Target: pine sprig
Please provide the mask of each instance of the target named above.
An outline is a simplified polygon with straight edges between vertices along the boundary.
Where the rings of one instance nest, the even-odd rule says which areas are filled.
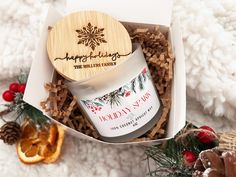
[[[193,171],[191,168],[184,166],[183,159],[181,155],[182,151],[183,151],[183,147],[178,144],[174,139],[167,141],[167,143],[163,146],[159,145],[153,146],[149,148],[145,151],[147,157],[155,161],[156,165],[156,169],[151,171],[150,169],[149,174],[152,177],[158,177],[162,176],[171,177],[189,177],[191,176]]]
[[[22,70],[21,69],[21,73],[17,78],[17,79],[20,84],[28,82],[27,81],[28,77],[28,73]]]
[[[121,103],[120,101],[121,97],[121,96],[118,91],[115,91],[113,92],[109,94],[108,93],[108,98],[107,98],[110,105],[112,107],[115,105],[119,106]]]
[[[16,120],[26,117],[30,119],[37,125],[41,127],[42,127],[49,121],[47,117],[43,115],[43,113],[37,109],[30,105],[24,101],[23,100],[23,93],[21,92],[15,92],[14,95],[14,100],[10,103],[3,105],[7,108],[5,112],[1,113],[7,114],[11,112],[13,112],[16,114],[15,119]],[[21,84],[25,84],[27,81],[28,75],[26,72],[22,71],[21,70],[21,74],[18,77],[18,83]]]
[[[197,138],[198,132],[203,130],[199,129],[191,124],[187,124],[181,132],[176,135],[176,137],[166,141],[163,145],[158,145],[152,146],[146,149],[145,153],[146,153],[148,159],[152,159],[156,165],[154,170],[149,169],[149,175],[152,177],[158,177],[162,176],[169,177],[191,177],[193,173],[194,169],[192,165],[188,164],[184,158],[183,152],[187,151],[197,155],[204,150],[208,149],[212,149],[218,145],[218,139],[210,143],[203,143]]]
[[[44,116],[42,112],[32,106],[28,104],[25,106],[24,113],[25,115],[26,113],[27,117],[29,117],[36,125],[40,125],[38,126],[42,127],[49,121],[47,117],[45,115]]]

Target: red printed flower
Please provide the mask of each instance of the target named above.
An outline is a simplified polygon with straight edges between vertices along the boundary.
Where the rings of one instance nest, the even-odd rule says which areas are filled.
[[[127,97],[131,95],[131,91],[127,91],[126,93],[125,91],[125,97]]]
[[[144,73],[142,74],[146,74],[147,73],[147,69],[145,67],[142,72]]]

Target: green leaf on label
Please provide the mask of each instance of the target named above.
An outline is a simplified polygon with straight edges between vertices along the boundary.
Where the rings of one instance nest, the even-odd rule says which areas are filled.
[[[138,76],[138,81],[140,90],[143,90],[144,89],[144,85],[143,80],[141,74]]]
[[[94,102],[95,105],[100,106],[104,106],[102,104],[98,102]]]
[[[131,82],[131,90],[136,93],[136,79],[133,79]]]

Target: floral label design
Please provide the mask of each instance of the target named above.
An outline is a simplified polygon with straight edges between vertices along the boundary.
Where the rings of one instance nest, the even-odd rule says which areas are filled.
[[[147,68],[144,68],[142,72],[135,78],[129,83],[110,93],[94,99],[95,100],[81,100],[85,106],[89,109],[95,114],[99,111],[102,111],[102,107],[106,104],[110,105],[111,109],[114,105],[118,106],[121,105],[121,99],[125,97],[129,97],[132,94],[136,94],[138,90],[138,89],[143,90],[147,79],[150,80],[151,78],[149,71],[147,71]]]
[[[109,93],[93,99],[89,100],[80,100],[84,109],[94,124],[101,135],[106,137],[110,137],[121,136],[136,130],[144,125],[150,121],[157,112],[159,110],[160,104],[159,100],[157,96],[155,88],[152,82],[151,76],[149,71],[146,66],[137,76],[128,83],[113,91]]]

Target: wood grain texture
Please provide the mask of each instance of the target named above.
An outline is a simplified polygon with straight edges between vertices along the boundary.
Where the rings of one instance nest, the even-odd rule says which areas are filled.
[[[73,13],[64,17],[55,24],[49,31],[47,46],[48,55],[51,62],[57,71],[66,78],[70,80],[80,81],[91,77],[97,74],[113,67],[126,60],[132,51],[132,45],[130,37],[128,33],[121,23],[106,14],[94,11],[83,11],[81,12]]]

